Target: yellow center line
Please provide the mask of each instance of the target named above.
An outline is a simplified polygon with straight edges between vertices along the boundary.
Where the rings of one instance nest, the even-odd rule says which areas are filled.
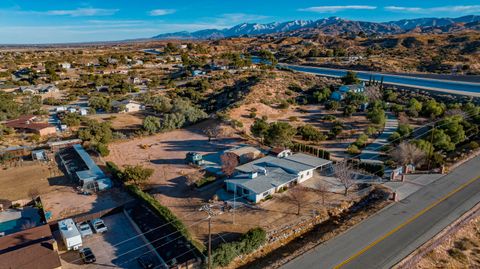
[[[349,258],[334,267],[336,269],[338,269],[349,263],[379,243],[399,230],[412,222],[421,216],[434,207],[447,199],[465,188],[480,178],[479,176],[469,180],[469,181],[463,184],[435,202],[431,204],[419,212],[415,215],[398,226],[387,233],[370,244]]]

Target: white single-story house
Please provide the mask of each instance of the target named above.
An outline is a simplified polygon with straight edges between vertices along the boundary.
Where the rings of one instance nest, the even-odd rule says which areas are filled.
[[[145,106],[140,103],[136,101],[130,100],[126,100],[122,101],[116,101],[112,102],[112,106],[117,110],[115,111],[128,113],[133,112],[137,112],[145,109]]]
[[[62,68],[66,69],[70,69],[71,68],[71,64],[68,62],[64,62],[60,64]]]
[[[37,85],[23,86],[19,87],[19,91],[23,93],[37,94],[41,94],[48,93],[58,92],[59,90],[55,85],[51,84],[39,84],[41,85]]]
[[[331,93],[330,99],[336,101],[340,101],[344,99],[347,94],[347,93],[351,92],[356,93],[361,93],[365,91],[365,84],[366,83],[362,82],[358,84],[348,85],[344,85],[340,86],[338,90]]]
[[[276,192],[285,187],[289,187],[307,180],[313,176],[315,170],[330,166],[332,162],[327,160],[301,153],[297,153],[281,158],[268,156],[237,167],[235,175],[225,181],[227,191],[234,192],[238,195],[243,197],[250,201],[257,203]]]

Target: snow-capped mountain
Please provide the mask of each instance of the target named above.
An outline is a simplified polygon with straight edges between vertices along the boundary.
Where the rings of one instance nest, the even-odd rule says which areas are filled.
[[[334,35],[346,33],[357,33],[362,32],[365,34],[394,34],[416,30],[420,32],[424,29],[429,29],[433,28],[440,29],[454,29],[450,25],[465,24],[464,29],[469,29],[468,25],[477,25],[474,23],[480,21],[480,16],[474,15],[470,15],[457,18],[431,18],[409,19],[380,23],[348,20],[337,17],[324,18],[315,21],[307,20],[297,20],[285,22],[276,22],[264,24],[254,23],[244,23],[225,29],[208,29],[192,32],[177,32],[157,35],[152,39],[212,39],[229,37],[252,36],[271,34],[305,35],[312,34],[321,34]]]

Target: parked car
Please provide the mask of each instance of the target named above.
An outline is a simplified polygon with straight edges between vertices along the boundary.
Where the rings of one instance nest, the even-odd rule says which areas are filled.
[[[96,234],[97,233],[103,233],[108,231],[107,227],[103,221],[104,220],[102,220],[98,218],[91,221],[90,223],[92,227]]]
[[[82,223],[78,223],[77,226],[82,238],[93,235],[93,232],[90,226],[87,222],[80,222]]]
[[[87,264],[96,262],[96,258],[91,249],[87,247],[83,248],[79,251],[80,256],[83,261],[83,262]]]
[[[138,262],[143,269],[151,269],[155,267],[155,263],[153,258],[149,255],[144,255],[138,258],[137,259]]]

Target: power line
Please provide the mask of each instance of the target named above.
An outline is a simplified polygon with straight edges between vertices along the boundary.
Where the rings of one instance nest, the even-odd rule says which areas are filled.
[[[146,233],[150,232],[156,229],[164,226],[173,222],[173,221],[170,222],[162,225],[154,229],[141,234],[135,236],[129,239],[125,240],[118,244],[117,244],[113,246],[118,246],[118,245],[133,239],[134,238]],[[149,243],[136,248],[121,255],[119,256],[122,256],[135,250],[157,241],[166,237],[167,236],[165,236],[161,238]],[[405,137],[411,136],[409,135],[411,134],[408,134],[401,136],[398,138],[393,140],[386,144],[387,145],[392,143]],[[414,139],[422,136],[427,133],[431,131],[433,132],[433,129],[430,129],[425,132],[410,139]],[[188,251],[171,259],[170,261],[178,257],[182,256],[191,251],[195,250],[195,248],[193,248]],[[202,222],[207,219],[204,219],[200,221],[199,221],[188,226],[189,227],[191,227],[197,225]],[[177,238],[173,240],[171,240],[160,246],[162,246],[174,241],[183,236],[184,235],[182,235]],[[463,119],[472,117],[477,115],[477,112],[472,115],[464,117],[465,118]],[[444,126],[450,123],[446,123],[436,127]],[[433,123],[435,124],[437,122],[441,121],[444,119],[440,119]],[[430,125],[431,124],[426,124],[418,128]],[[375,148],[375,149],[384,147],[386,145],[381,145],[383,146],[379,147]],[[395,149],[393,148],[385,152],[389,152],[393,150]],[[141,254],[143,255],[152,251],[151,249],[150,251]],[[247,196],[248,195],[242,195],[240,198]],[[178,232],[180,231],[177,231],[170,234],[170,235]],[[218,236],[221,238],[225,241],[221,235]],[[234,234],[231,232],[227,233],[225,234]],[[209,215],[208,219],[211,219],[211,216]],[[142,256],[138,256],[133,259],[135,259]],[[359,156],[362,154],[358,154],[355,156]],[[374,159],[375,156],[370,157]],[[376,172],[382,171],[381,170],[381,169],[377,171]],[[334,176],[335,173],[330,174]],[[209,238],[209,241],[211,241],[211,238]],[[228,201],[233,199],[228,199],[230,200],[225,200]],[[194,215],[192,214],[194,213],[190,214],[188,215]],[[369,159],[371,158],[367,158],[367,160]],[[156,251],[155,247],[154,250]]]

